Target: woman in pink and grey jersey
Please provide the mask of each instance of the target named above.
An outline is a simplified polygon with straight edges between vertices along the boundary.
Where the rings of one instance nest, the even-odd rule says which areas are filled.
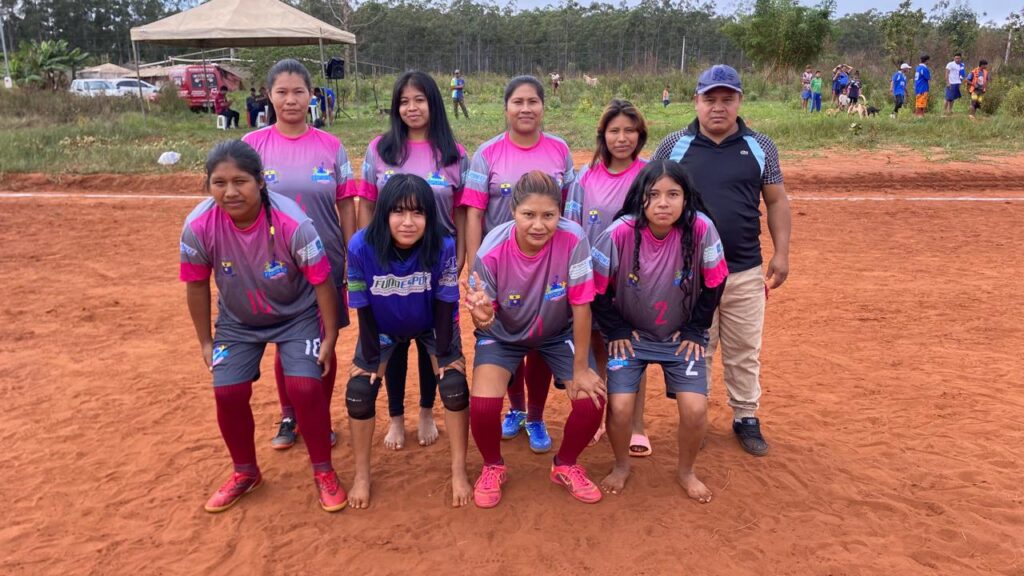
[[[306,115],[312,95],[312,81],[308,70],[296,60],[284,59],[275,64],[268,73],[267,81],[275,121],[269,126],[245,135],[243,140],[258,152],[262,160],[266,185],[272,191],[295,201],[310,218],[323,242],[331,267],[340,302],[338,323],[341,328],[349,324],[345,270],[345,248],[355,230],[355,186],[351,166],[345,149],[337,137],[306,124]],[[275,357],[275,372],[282,415],[278,433],[272,440],[272,448],[285,450],[295,444],[297,433],[295,411],[287,391],[281,369],[281,358],[279,352]],[[335,383],[335,372],[331,371],[323,380],[325,394],[330,405]],[[330,436],[332,446],[337,440],[332,430]]]
[[[600,425],[606,397],[605,384],[594,370],[590,350],[591,316],[590,305],[595,291],[589,244],[580,226],[560,216],[561,189],[545,172],[530,171],[517,181],[510,201],[515,219],[490,230],[477,253],[470,282],[465,283],[466,299],[476,330],[473,384],[470,406],[470,427],[484,463],[482,472],[474,487],[474,502],[481,508],[495,507],[501,499],[501,485],[507,481],[507,469],[501,455],[501,410],[511,375],[529,352],[536,352],[553,371],[560,385],[565,387],[573,406],[565,426],[562,443],[551,467],[550,480],[566,487],[575,498],[589,504],[601,500],[601,493],[577,460]]]
[[[645,119],[633,104],[625,100],[613,99],[605,109],[598,123],[595,153],[590,163],[581,168],[570,189],[565,208],[565,216],[582,226],[592,246],[622,208],[627,192],[646,162],[639,155],[648,139]],[[634,421],[634,436],[631,442],[631,454],[641,457],[651,455],[650,444],[643,427],[643,401],[646,379],[642,381],[637,406],[637,415]],[[595,323],[591,342],[599,372],[604,378],[607,359],[605,343]],[[603,424],[592,442],[597,443],[604,431]]]
[[[224,511],[261,484],[262,478],[256,459],[253,416],[250,404],[253,382],[260,377],[260,362],[267,343],[276,344],[287,391],[304,431],[321,506],[331,512],[343,509],[348,500],[331,463],[329,406],[322,392],[322,380],[335,369],[333,349],[338,335],[338,302],[330,262],[321,239],[309,218],[294,201],[267,190],[259,155],[241,140],[222,142],[210,152],[206,164],[206,187],[213,198],[202,201],[187,218],[180,239],[180,279],[187,283],[187,303],[201,348],[204,363],[212,373],[218,423],[234,464],[234,473],[204,505],[208,512]],[[215,334],[211,334],[211,273],[218,287],[218,314]]]
[[[504,92],[505,111],[508,130],[481,145],[474,154],[466,180],[461,202],[466,208],[466,250],[469,255],[476,254],[486,233],[513,219],[512,198],[514,186],[527,171],[538,170],[548,175],[560,190],[562,204],[575,178],[571,151],[562,139],[542,131],[544,112],[544,86],[534,76],[519,76],[509,81]],[[515,437],[525,426],[533,452],[542,453],[551,450],[551,440],[543,420],[543,416],[551,375],[550,371],[534,353],[527,358],[525,366],[516,371],[514,382],[509,387],[510,409],[501,428],[504,439]],[[524,380],[529,393],[528,403],[524,389]]]
[[[643,372],[651,364],[660,364],[664,372],[667,395],[677,401],[679,413],[679,458],[677,478],[689,497],[706,504],[713,494],[695,475],[694,464],[706,431],[707,378],[704,354],[712,319],[723,292],[728,271],[720,238],[701,196],[680,164],[660,159],[652,162],[639,173],[617,218],[599,238],[593,250],[597,296],[592,309],[609,344],[608,376],[609,412],[608,432],[615,455],[615,468],[602,482],[602,488],[615,494],[622,491],[630,473],[629,448],[635,402]]]
[[[368,226],[372,219],[379,192],[395,174],[411,174],[421,177],[431,186],[436,202],[438,219],[449,235],[455,239],[459,272],[464,261],[465,209],[456,205],[469,164],[465,150],[455,139],[450,127],[441,93],[434,79],[421,71],[411,71],[402,75],[395,83],[392,95],[389,131],[372,140],[367,149],[362,167],[362,178],[357,187],[360,198],[360,228]],[[397,342],[391,353],[384,379],[388,394],[390,425],[383,444],[388,448],[398,450],[405,444],[404,401],[410,341]],[[420,389],[418,439],[421,446],[432,445],[439,435],[432,415],[437,386],[429,353],[420,340],[416,340]]]

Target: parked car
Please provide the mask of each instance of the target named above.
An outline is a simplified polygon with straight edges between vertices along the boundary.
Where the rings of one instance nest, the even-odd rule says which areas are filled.
[[[204,73],[203,66],[190,65],[174,71],[170,75],[171,80],[178,86],[179,96],[187,101],[191,110],[198,111],[207,108],[213,108],[213,104],[217,98],[220,86],[225,85],[225,71],[216,65],[207,65]]]
[[[155,99],[159,91],[155,86],[144,81],[132,78],[116,78],[109,80],[116,89],[119,95],[124,96],[138,96],[140,84],[143,97],[151,100]]]
[[[118,89],[110,82],[106,80],[94,79],[74,79],[70,85],[69,90],[73,94],[85,96],[119,96]]]

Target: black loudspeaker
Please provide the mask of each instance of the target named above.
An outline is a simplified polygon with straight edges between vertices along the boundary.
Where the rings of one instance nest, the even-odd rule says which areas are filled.
[[[324,66],[325,77],[329,79],[345,79],[345,61],[341,58],[333,57]]]

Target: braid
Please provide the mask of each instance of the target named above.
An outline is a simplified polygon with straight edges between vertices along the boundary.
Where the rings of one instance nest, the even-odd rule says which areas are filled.
[[[640,274],[640,255],[641,241],[642,237],[640,227],[640,223],[638,220],[634,222],[634,239],[633,262],[631,277],[635,278],[636,283],[639,284]]]

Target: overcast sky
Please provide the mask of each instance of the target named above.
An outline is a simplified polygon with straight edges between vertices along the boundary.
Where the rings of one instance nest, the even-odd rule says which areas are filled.
[[[965,3],[979,13],[979,20],[983,23],[991,20],[1001,24],[1011,11],[1021,9],[1024,5],[1024,0],[966,0]],[[893,11],[898,5],[901,0],[843,0],[838,2],[837,11],[840,15],[850,13],[862,12],[874,8],[882,12]],[[530,8],[541,7],[551,4],[559,4],[558,0],[517,0],[517,5],[521,8]],[[719,10],[724,13],[729,13],[734,11],[737,4],[736,0],[717,0]],[[913,7],[925,9],[926,15],[935,4],[934,0],[913,0]],[[801,0],[801,4],[810,5],[815,4],[814,0]],[[576,0],[583,5],[587,5],[589,0]],[[603,0],[616,5],[619,0]],[[630,0],[625,0],[631,4],[637,3]]]

